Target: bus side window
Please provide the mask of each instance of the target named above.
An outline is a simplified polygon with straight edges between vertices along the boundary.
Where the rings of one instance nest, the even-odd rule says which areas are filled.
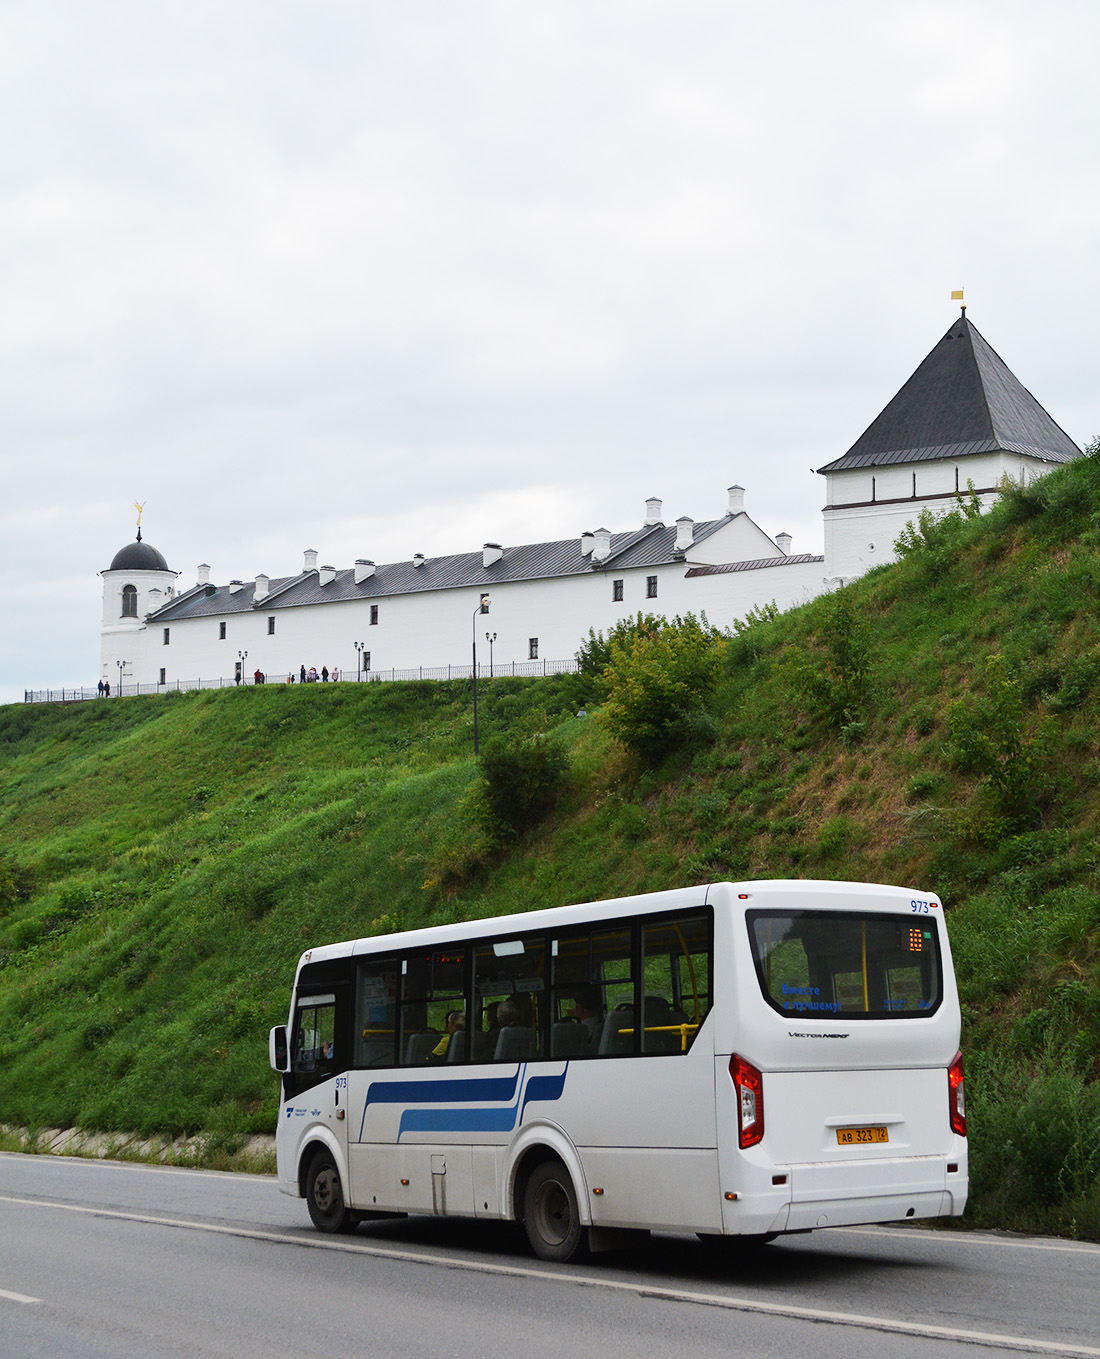
[[[710,922],[704,917],[643,922],[643,985],[641,1049],[646,1054],[680,1054],[688,1051],[710,1006]]]
[[[378,1067],[395,1065],[395,1057],[397,982],[397,961],[372,962],[361,964],[358,984],[356,1029],[358,1050],[356,1065],[362,1067]]]
[[[496,940],[476,947],[474,958],[474,1011],[470,1034],[471,1060],[511,1062],[531,1060],[544,1056],[545,1001],[544,961],[545,947],[543,937]]]
[[[331,1066],[335,1060],[335,1001],[333,997],[316,1003],[300,1002],[296,1020],[292,1069],[298,1074],[310,1074]]]
[[[458,1041],[452,1053],[451,1046],[456,1034],[465,1027],[466,997],[466,949],[461,947],[450,949],[438,949],[412,953],[401,959],[400,965],[402,974],[398,1061],[402,1065],[422,1066],[455,1059],[464,1050],[464,1038]]]

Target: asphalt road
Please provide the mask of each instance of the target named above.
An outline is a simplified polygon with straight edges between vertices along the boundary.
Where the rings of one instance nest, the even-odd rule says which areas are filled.
[[[0,1353],[8,1359],[36,1356],[115,1359],[119,1356],[296,1356],[331,1353],[389,1358],[612,1359],[756,1359],[855,1359],[943,1359],[981,1352],[1100,1356],[1100,1247],[1063,1241],[903,1228],[841,1229],[782,1239],[745,1260],[723,1255],[689,1237],[658,1236],[646,1248],[564,1268],[536,1261],[509,1225],[420,1219],[364,1225],[354,1237],[324,1237],[310,1228],[304,1203],[281,1196],[271,1178],[58,1158],[0,1155]]]

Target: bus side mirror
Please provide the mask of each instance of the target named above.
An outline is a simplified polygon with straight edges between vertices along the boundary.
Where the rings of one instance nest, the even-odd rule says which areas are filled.
[[[280,1073],[286,1073],[289,1069],[289,1052],[287,1026],[283,1025],[272,1027],[269,1034],[269,1059],[272,1069]]]

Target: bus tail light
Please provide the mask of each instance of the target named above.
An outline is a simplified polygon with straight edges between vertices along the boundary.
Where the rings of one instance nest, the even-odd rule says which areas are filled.
[[[746,1148],[761,1142],[764,1132],[764,1110],[761,1072],[735,1053],[730,1059],[729,1071],[736,1090],[738,1106],[738,1135],[740,1148]]]
[[[964,1074],[961,1050],[955,1056],[948,1069],[949,1097],[949,1117],[952,1131],[961,1136],[967,1136]]]

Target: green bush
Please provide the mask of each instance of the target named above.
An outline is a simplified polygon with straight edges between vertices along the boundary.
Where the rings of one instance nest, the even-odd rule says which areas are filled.
[[[601,695],[606,692],[605,672],[611,664],[613,647],[629,648],[637,638],[647,635],[666,624],[663,616],[639,612],[634,616],[622,620],[604,634],[590,627],[587,636],[576,653],[579,672],[594,682],[593,691]]]
[[[1000,655],[986,656],[987,696],[982,702],[956,700],[947,710],[949,740],[946,753],[951,764],[963,771],[979,775],[993,810],[993,820],[1001,819],[1001,831],[1021,830],[1037,823],[1048,784],[1044,761],[1049,733],[1047,722],[1040,722],[1030,730],[1019,682]]]
[[[794,702],[812,717],[838,730],[851,729],[846,738],[849,744],[855,744],[864,735],[865,707],[871,691],[872,657],[870,628],[866,617],[857,610],[850,589],[843,589],[828,597],[821,604],[822,624],[818,646],[792,646],[783,654],[782,673],[788,690]]]
[[[529,829],[543,819],[554,806],[568,780],[569,762],[564,752],[543,735],[539,734],[518,742],[509,742],[500,738],[492,740],[485,747],[480,759],[481,791],[487,828],[495,834],[513,835]]]
[[[721,658],[726,642],[706,621],[689,614],[671,621],[653,620],[634,635],[611,642],[611,661],[605,673],[609,693],[602,716],[609,730],[624,746],[648,761],[656,761],[677,748],[693,748],[714,739],[715,727],[704,707],[717,683]]]

